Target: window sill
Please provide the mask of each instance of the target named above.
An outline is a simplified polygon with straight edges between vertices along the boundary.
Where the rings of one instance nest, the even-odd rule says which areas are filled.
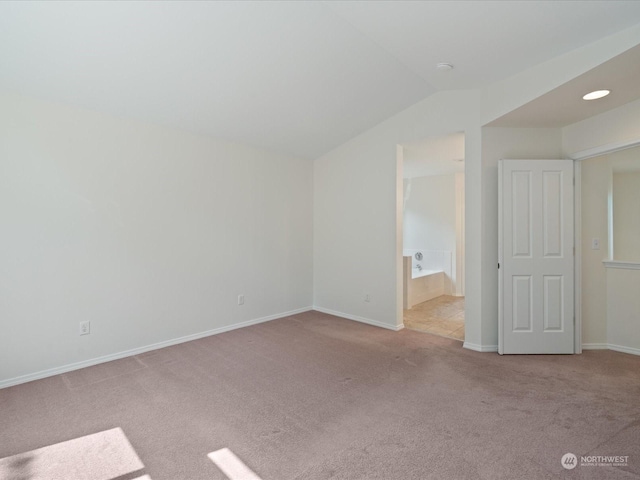
[[[640,270],[640,262],[621,261],[615,260],[603,260],[603,265],[604,263],[605,268],[610,268],[630,270]]]

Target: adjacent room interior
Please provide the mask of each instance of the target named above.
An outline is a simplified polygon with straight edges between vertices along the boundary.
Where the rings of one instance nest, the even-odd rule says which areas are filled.
[[[402,165],[403,185],[403,322],[406,328],[444,336],[464,341],[464,133],[460,132],[403,145]]]
[[[30,2],[0,1],[0,479],[75,480],[461,479],[620,478],[639,478],[640,267],[637,181],[640,152],[640,2],[607,1],[505,2]],[[545,225],[565,226],[558,245],[545,245],[549,231],[531,229],[530,210],[520,207],[524,244],[568,261],[570,274],[515,274],[526,288],[505,302],[503,232],[501,161],[570,161],[569,173],[548,175],[538,207]],[[532,333],[535,320],[569,336],[569,354],[504,354],[504,334]],[[562,210],[544,195],[550,184],[572,205],[573,221],[563,221]],[[505,321],[505,313],[533,312],[532,300],[542,313],[528,325]],[[529,172],[521,172],[517,198],[529,199]],[[584,94],[605,89],[610,95],[585,101]]]

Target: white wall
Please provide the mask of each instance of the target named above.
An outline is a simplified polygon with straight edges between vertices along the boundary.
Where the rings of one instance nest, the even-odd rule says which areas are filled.
[[[563,152],[566,157],[573,158],[582,153],[599,147],[619,145],[627,142],[640,140],[640,100],[639,100],[565,127],[562,129],[563,147]]]
[[[582,227],[582,253],[581,257],[582,269],[582,342],[584,347],[588,348],[592,346],[603,345],[607,344],[607,283],[606,270],[602,261],[608,257],[608,198],[610,171],[609,163],[606,158],[599,157],[581,161]],[[594,238],[599,240],[599,250],[592,249],[592,242]]]
[[[633,270],[615,269],[609,268],[607,272],[607,339],[608,347],[612,349],[640,355],[640,294],[640,270]]]
[[[561,159],[561,129],[523,128],[507,128],[485,127],[482,130],[482,158],[484,187],[483,192],[483,228],[482,232],[483,244],[483,274],[486,299],[483,303],[482,308],[483,323],[482,338],[483,345],[497,345],[498,341],[498,178],[497,168],[499,159]]]
[[[456,280],[455,291],[454,295],[465,296],[465,205],[465,183],[464,172],[459,172],[455,174],[456,208],[456,252],[454,256],[455,260],[455,276]]]
[[[403,250],[413,249],[450,252],[451,261],[445,267],[445,294],[455,294],[456,279],[456,207],[456,174],[419,177],[405,180],[405,184],[409,194],[406,198],[403,220]]]
[[[640,172],[613,172],[613,227],[614,259],[620,260],[640,262]],[[640,149],[636,149],[637,163],[640,168]]]
[[[314,305],[318,308],[390,328],[396,328],[402,324],[402,281],[398,282],[398,267],[402,268],[402,244],[397,234],[397,227],[402,221],[402,177],[398,170],[398,145],[432,136],[444,135],[453,131],[466,131],[466,167],[479,176],[479,130],[477,116],[479,99],[477,92],[453,91],[434,95],[316,160],[314,175]],[[472,189],[465,200],[479,206],[479,190]],[[476,301],[481,293],[478,288],[467,299],[467,305]],[[467,253],[467,261],[478,258],[473,250]],[[371,302],[364,302],[364,292],[370,292]],[[473,335],[473,322],[467,334]]]
[[[46,370],[275,315],[312,306],[312,229],[313,163],[149,124],[131,121],[17,96],[3,95],[0,102],[0,385]],[[91,320],[91,335],[78,336],[79,321]],[[245,306],[237,306],[238,294],[245,294]]]
[[[411,185],[404,212],[403,235],[404,249],[419,249],[455,252],[456,234],[455,174],[418,177],[405,181]]]

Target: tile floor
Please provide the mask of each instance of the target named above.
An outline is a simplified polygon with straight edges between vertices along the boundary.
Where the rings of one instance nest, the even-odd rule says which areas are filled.
[[[464,297],[459,297],[443,295],[434,299],[415,305],[409,310],[404,310],[403,318],[405,327],[411,329],[439,335],[464,341]]]

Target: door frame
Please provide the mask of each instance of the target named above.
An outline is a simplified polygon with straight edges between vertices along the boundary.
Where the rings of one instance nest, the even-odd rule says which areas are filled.
[[[396,230],[395,234],[396,242],[396,266],[395,270],[396,280],[396,321],[399,329],[404,328],[403,291],[404,279],[403,264],[403,244],[404,202],[403,168],[404,164],[404,143],[396,143],[396,163],[395,167],[396,175]],[[460,196],[464,199],[459,212],[457,204],[456,207],[456,248],[452,253],[452,257],[460,254],[461,262],[456,261],[456,271],[451,273],[456,273],[456,285],[451,294],[460,293],[463,298],[466,294],[466,268],[467,259],[465,239],[467,219],[466,210],[467,186],[467,161],[461,173],[462,177],[462,187],[459,188],[459,176],[455,173],[455,188],[456,204]],[[466,129],[453,132],[444,133],[439,136],[447,135],[451,133],[463,133],[466,149],[467,133]],[[465,306],[465,325],[467,325],[467,311]],[[423,138],[435,138],[433,135]],[[460,278],[457,277],[460,272]]]
[[[582,220],[581,189],[581,162],[572,158],[574,166],[574,354],[582,354],[582,312],[581,308],[582,302]]]
[[[574,233],[573,237],[574,245],[574,340],[574,354],[582,354],[582,345],[581,284],[581,169],[580,160],[571,157],[565,159],[573,161],[574,211]],[[498,237],[498,353],[502,356],[504,349],[503,326],[503,270],[502,266],[503,260],[503,193],[502,189],[503,179],[503,170],[499,162],[498,169],[498,225],[499,229]],[[535,159],[520,159],[525,160],[538,161]]]
[[[574,310],[576,319],[575,328],[575,353],[582,353],[582,313],[581,309],[582,299],[582,229],[581,214],[582,210],[581,199],[581,177],[582,161],[591,158],[616,152],[622,150],[635,147],[640,146],[640,139],[636,139],[631,140],[606,144],[596,147],[574,153],[568,157],[574,161],[574,177],[575,181],[574,194],[574,217],[575,230],[574,234],[575,248],[575,277],[574,281],[575,285],[575,299]]]

